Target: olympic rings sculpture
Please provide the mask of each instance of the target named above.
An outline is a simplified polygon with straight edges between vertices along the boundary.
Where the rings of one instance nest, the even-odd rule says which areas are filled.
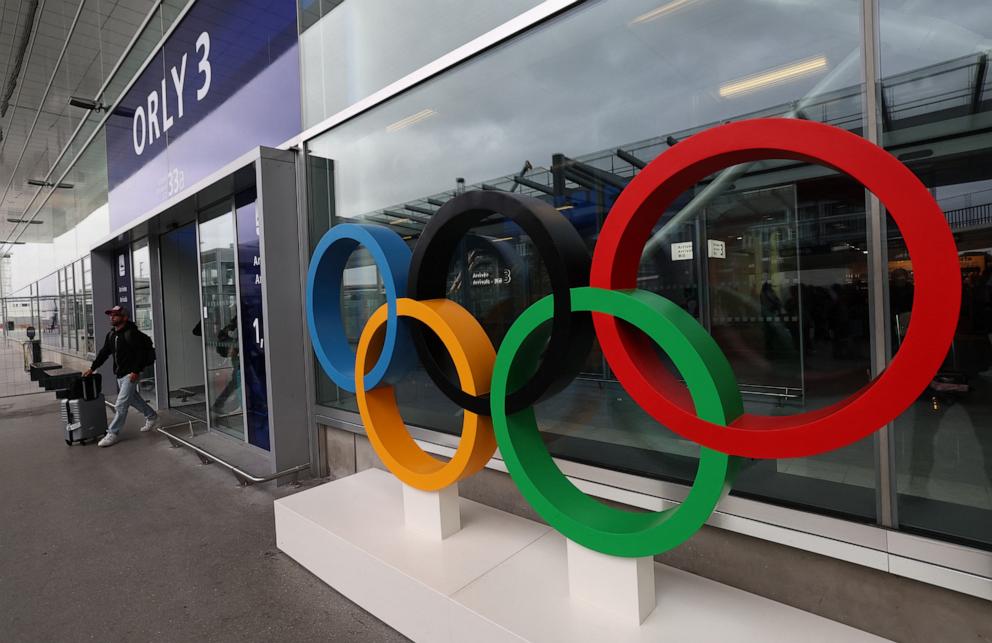
[[[788,119],[757,119],[724,125],[696,134],[663,153],[639,172],[619,196],[606,219],[591,259],[579,234],[557,210],[541,200],[505,192],[473,191],[452,197],[427,223],[412,253],[400,236],[383,225],[343,224],[332,227],[315,248],[308,275],[307,316],[315,353],[326,374],[342,389],[356,393],[360,413],[373,447],[389,469],[404,483],[423,490],[439,490],[481,470],[499,447],[509,473],[525,498],[548,523],[574,542],[603,553],[629,557],[651,556],[680,545],[701,527],[730,488],[740,458],[805,457],[840,448],[867,436],[898,416],[924,391],[947,354],[956,327],[961,295],[957,250],[945,217],[924,185],[890,153],[845,130],[813,122]],[[713,339],[693,317],[670,300],[635,287],[640,256],[652,230],[674,199],[710,174],[732,165],[775,158],[825,165],[855,178],[878,197],[900,228],[914,266],[915,293],[908,332],[892,362],[868,386],[829,407],[796,415],[776,417],[746,414],[731,366]],[[541,440],[532,405],[559,392],[577,376],[595,337],[622,387],[659,423],[702,446],[696,478],[684,503],[661,512],[630,512],[610,507],[584,494],[560,472]],[[552,293],[531,305],[514,321],[497,351],[476,318],[445,296],[448,260],[460,239],[475,225],[495,212],[515,222],[528,234],[548,273]],[[421,450],[406,430],[392,388],[416,363],[415,356],[444,395],[464,410],[462,438],[452,460],[443,463]],[[382,276],[387,300],[366,322],[355,355],[346,341],[341,313],[342,275],[349,255],[360,244],[369,250]],[[651,342],[664,351],[685,381],[684,385],[661,363]],[[447,379],[442,351],[454,365],[458,383]]]

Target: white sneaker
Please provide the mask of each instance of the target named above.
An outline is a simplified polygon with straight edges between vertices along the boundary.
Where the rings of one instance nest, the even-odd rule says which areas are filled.
[[[153,430],[159,426],[160,422],[160,418],[157,416],[151,419],[146,419],[144,425],[140,429],[141,432],[147,432]]]
[[[98,447],[107,447],[111,446],[115,444],[119,441],[119,436],[115,433],[108,432],[98,443]]]

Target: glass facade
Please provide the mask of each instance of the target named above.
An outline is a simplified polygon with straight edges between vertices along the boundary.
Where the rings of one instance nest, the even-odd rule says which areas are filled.
[[[767,116],[799,116],[861,132],[862,120],[859,2],[835,2],[814,11],[740,2],[734,9],[704,2],[660,15],[656,3],[626,0],[582,6],[311,141],[310,154],[334,159],[335,218],[388,224],[414,243],[431,212],[460,189],[497,189],[532,195],[554,204],[592,246],[613,201],[639,168],[679,140],[726,120]],[[658,227],[642,258],[639,284],[677,302],[706,325],[733,363],[749,412],[777,415],[823,408],[867,383],[870,360],[864,190],[853,181],[824,168],[772,161],[734,169],[725,191],[696,187],[676,202],[681,211],[676,224]],[[686,484],[694,477],[699,447],[657,425],[622,391],[597,348],[589,355],[583,377],[536,409],[553,456]],[[479,317],[496,346],[518,313],[549,291],[542,265],[527,237],[512,223],[500,221],[476,227],[450,265],[449,295]],[[866,521],[876,521],[873,444],[869,441],[811,459],[749,462],[735,486],[735,493]],[[420,371],[397,389],[407,422],[449,432],[457,432],[461,414]],[[345,318],[353,341],[383,296],[370,261],[356,252],[346,278]],[[339,392],[320,402],[355,411],[353,397]],[[476,277],[481,274],[508,276],[500,281]],[[713,243],[724,249],[720,256],[708,250]],[[428,109],[431,117],[411,119]]]
[[[32,328],[44,347],[84,356],[94,354],[93,301],[90,259],[86,256],[4,297],[1,310],[4,316],[2,330],[3,336],[13,340],[23,341],[28,339],[28,329]]]
[[[898,524],[902,529],[934,535],[992,549],[992,306],[992,147],[988,130],[992,120],[992,75],[987,72],[992,33],[992,12],[987,2],[968,0],[956,3],[884,1],[880,2],[881,84],[880,118],[884,146],[902,160],[928,187],[946,215],[958,247],[961,273],[962,299],[958,326],[950,352],[926,393],[895,422],[895,452]],[[891,350],[897,350],[909,321],[913,292],[913,266],[899,232],[890,220],[887,234],[888,322]]]
[[[302,23],[300,39],[302,68],[303,120],[305,129],[381,89],[431,61],[538,4],[538,0],[504,0],[497,2],[454,0],[422,0],[418,2],[396,2],[389,0],[366,0],[343,3],[339,0],[302,0],[300,6]]]
[[[961,250],[965,301],[956,345],[930,390],[894,424],[895,453],[880,453],[873,438],[812,458],[748,461],[732,493],[751,499],[992,548],[990,472],[992,441],[979,429],[990,410],[984,382],[989,336],[986,248],[982,226],[988,227],[987,140],[980,141],[989,104],[987,61],[989,12],[982,1],[956,5],[881,1],[881,95],[879,113],[866,113],[861,1],[815,3],[608,1],[580,5],[312,139],[307,146],[311,245],[333,223],[347,221],[387,224],[413,245],[436,208],[463,189],[503,190],[534,196],[554,205],[578,230],[591,249],[617,195],[646,163],[690,135],[728,121],[764,117],[803,118],[833,125],[866,136],[871,119],[882,123],[882,142],[922,178],[945,210]],[[749,413],[785,415],[825,408],[869,383],[880,342],[896,350],[912,294],[912,269],[894,225],[888,225],[887,264],[869,256],[870,202],[862,185],[828,168],[776,159],[727,169],[687,191],[663,214],[641,258],[639,284],[676,302],[705,325],[732,363]],[[579,379],[536,407],[545,442],[555,457],[651,478],[686,483],[695,475],[698,447],[653,422],[625,393],[595,346]],[[527,235],[509,221],[494,217],[473,228],[449,263],[448,294],[479,318],[496,346],[519,312],[550,291],[544,269]],[[411,425],[457,435],[462,415],[419,369],[396,388],[404,419]],[[383,286],[369,254],[356,250],[344,273],[343,319],[353,347],[368,316],[384,301]],[[354,396],[333,386],[317,366],[317,404],[347,413],[356,413]],[[889,480],[899,491],[895,511],[883,516],[882,460],[898,469]],[[890,311],[883,328],[872,323],[870,311],[880,297]],[[889,267],[885,292],[872,291],[872,271]]]

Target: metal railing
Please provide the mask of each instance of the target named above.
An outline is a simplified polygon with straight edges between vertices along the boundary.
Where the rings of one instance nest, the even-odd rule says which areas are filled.
[[[207,464],[217,463],[231,472],[242,487],[269,482],[286,477],[292,477],[292,483],[298,483],[300,472],[311,469],[309,463],[299,465],[265,476],[256,476],[247,472],[198,446],[184,439],[169,432],[168,429],[188,425],[192,436],[194,423],[203,423],[203,421],[191,419],[187,421],[155,429],[168,438],[173,449],[184,446],[196,453],[202,463]]]
[[[952,229],[970,227],[987,226],[992,225],[992,203],[976,205],[946,211],[945,214],[948,222]]]

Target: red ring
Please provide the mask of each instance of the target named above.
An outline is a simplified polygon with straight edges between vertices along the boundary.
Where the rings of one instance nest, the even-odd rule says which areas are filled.
[[[677,197],[707,176],[732,165],[767,159],[787,159],[829,166],[856,179],[880,199],[899,226],[913,262],[915,289],[910,326],[902,345],[886,369],[866,387],[830,407],[790,416],[744,415],[725,427],[697,418],[687,391],[655,356],[642,335],[611,316],[593,313],[595,327],[604,355],[622,385],[642,408],[667,428],[703,446],[732,455],[760,458],[806,457],[845,446],[867,436],[899,415],[925,390],[945,358],[955,332],[961,301],[960,272],[955,242],[941,210],[922,183],[903,164],[883,149],[845,130],[813,122],[790,119],[756,119],[715,127],[680,142],[646,166],[620,195],[606,219],[593,253],[590,286],[611,289],[634,289],[643,248],[659,218]]]

